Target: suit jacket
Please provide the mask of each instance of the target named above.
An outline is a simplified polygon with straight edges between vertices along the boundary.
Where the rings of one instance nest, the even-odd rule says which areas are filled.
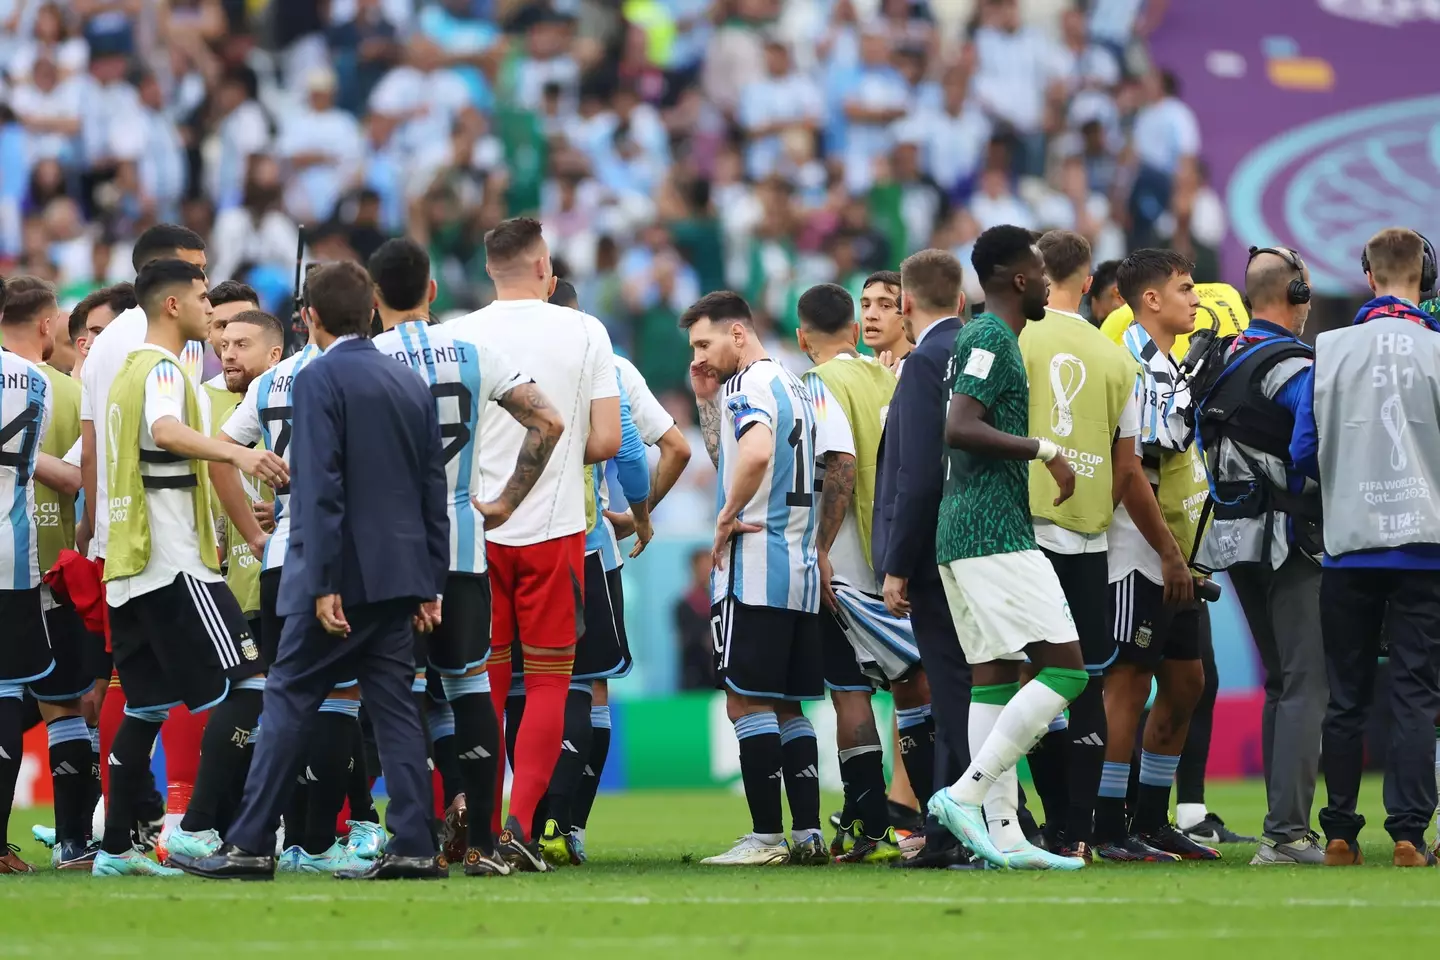
[[[958,318],[947,318],[930,327],[915,350],[907,356],[887,416],[879,450],[872,536],[872,559],[877,576],[893,575],[917,582],[939,581],[936,559],[936,534],[943,484],[943,433],[949,395],[945,375],[960,323]]]
[[[435,405],[422,379],[410,368],[379,352],[368,338],[341,342],[305,367],[294,381],[290,492],[291,532],[276,609],[282,617],[313,611],[316,597],[339,593],[346,608],[400,598],[431,600],[443,592],[449,565],[449,531],[445,463]]]

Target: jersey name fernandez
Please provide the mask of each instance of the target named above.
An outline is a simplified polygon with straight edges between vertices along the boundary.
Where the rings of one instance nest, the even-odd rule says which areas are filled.
[[[8,351],[0,354],[0,501],[5,511],[0,517],[0,590],[30,590],[40,585],[33,476],[40,446],[51,416],[52,396],[48,379],[38,366]]]
[[[712,572],[712,597],[716,603],[728,596],[743,604],[818,613],[819,593],[816,544],[815,451],[816,418],[812,401],[800,380],[768,357],[751,364],[724,383],[719,399],[722,414],[717,493],[717,512],[724,507],[726,492],[733,485],[739,440],[748,428],[762,424],[773,433],[773,456],[755,495],[739,514],[740,521],[764,526],[763,532],[739,534],[732,540],[725,569]]]
[[[450,534],[450,571],[475,575],[486,571],[484,523],[473,502],[478,466],[477,448],[481,417],[489,401],[498,401],[517,386],[532,381],[496,351],[453,336],[444,325],[432,326],[421,320],[411,320],[398,325],[374,338],[376,348],[410,366],[423,378],[435,402],[445,460]]]

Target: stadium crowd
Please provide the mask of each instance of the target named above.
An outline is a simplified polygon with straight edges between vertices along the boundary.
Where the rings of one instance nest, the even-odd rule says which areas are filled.
[[[707,864],[854,863],[1075,870],[1093,861],[1213,860],[1238,837],[1204,805],[1204,770],[1216,683],[1207,612],[1212,570],[1230,571],[1266,667],[1267,821],[1252,863],[1358,863],[1360,739],[1383,625],[1396,678],[1387,801],[1397,866],[1434,865],[1423,837],[1437,803],[1428,758],[1440,697],[1426,626],[1436,522],[1428,511],[1430,429],[1404,391],[1433,389],[1435,251],[1408,229],[1372,237],[1362,265],[1376,299],[1318,354],[1299,341],[1310,301],[1306,266],[1286,248],[1251,250],[1242,297],[1214,276],[1225,217],[1205,179],[1194,117],[1136,41],[1163,3],[1020,4],[690,3],[259,2],[13,2],[8,15],[8,122],[0,132],[0,251],[15,264],[5,288],[3,376],[9,642],[0,652],[0,812],[8,817],[23,730],[47,725],[56,827],[36,829],[60,868],[112,875],[270,876],[288,870],[373,878],[503,874],[585,862],[585,828],[609,746],[608,683],[630,671],[618,569],[669,520],[657,508],[702,446],[715,472],[709,607],[714,672],[736,732],[752,830]],[[799,703],[828,696],[836,705],[845,805],[822,836],[817,738]],[[921,808],[889,802],[871,696],[881,687],[894,695],[904,773]],[[1395,356],[1371,387],[1397,390],[1373,404],[1351,392],[1371,350]],[[152,784],[147,757],[158,735],[167,738],[167,798]],[[1310,830],[1322,727],[1330,803]],[[388,837],[369,792],[382,767],[391,790]],[[346,415],[369,410],[365,443],[347,442]],[[1015,767],[1027,755],[1039,804],[1020,793]],[[1351,519],[1320,532],[1320,499]],[[508,759],[515,781],[502,818],[501,767]],[[0,872],[30,872],[11,848]]]

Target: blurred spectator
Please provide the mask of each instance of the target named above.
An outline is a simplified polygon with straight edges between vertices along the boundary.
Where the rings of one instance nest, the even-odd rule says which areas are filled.
[[[218,210],[229,210],[242,202],[251,156],[263,153],[269,147],[271,139],[270,120],[256,98],[258,83],[255,73],[247,68],[232,68],[221,79],[210,110],[212,132],[201,149],[205,167],[210,174],[206,187],[209,197]],[[229,275],[220,275],[217,279],[229,279]]]
[[[714,689],[714,636],[712,632],[710,583],[711,555],[709,549],[696,549],[690,557],[691,585],[674,607],[674,620],[679,651],[679,689],[683,691]]]
[[[775,37],[765,43],[765,73],[745,84],[740,94],[739,121],[747,136],[746,173],[754,179],[762,179],[774,172],[781,158],[783,138],[790,130],[814,136],[818,132],[822,119],[823,103],[819,89],[811,78],[795,70],[787,44]]]
[[[1176,176],[1182,167],[1193,165],[1200,149],[1200,132],[1194,112],[1179,99],[1179,82],[1173,73],[1153,68],[1144,78],[1142,89],[1145,103],[1136,116],[1132,141],[1138,167],[1129,202],[1131,225],[1129,240],[1131,248],[1154,245],[1156,239],[1155,224],[1169,206]]]
[[[233,279],[244,280],[249,268],[264,265],[284,270],[293,263],[298,240],[296,223],[283,211],[283,189],[279,164],[272,156],[256,155],[250,158],[241,204],[220,212],[215,222],[213,241],[208,252],[209,260],[207,274],[212,282]]]
[[[962,66],[956,65],[946,71],[941,87],[941,103],[929,109],[918,111],[901,121],[898,128],[901,140],[920,146],[923,170],[952,201],[964,201],[974,189],[974,181],[992,134],[992,124],[976,99],[970,96],[970,78]]]
[[[443,140],[448,136],[455,118],[469,103],[469,91],[464,81],[443,65],[443,54],[439,46],[428,38],[414,37],[406,46],[404,63],[388,73],[374,89],[369,100],[369,110],[388,118],[397,125],[396,135],[402,148],[409,151],[417,150],[436,140]]]
[[[359,114],[382,78],[399,61],[401,54],[398,25],[390,19],[381,0],[355,0],[354,15],[341,21],[334,11],[327,36],[333,66],[339,81],[339,105],[353,113]],[[434,35],[435,30],[426,30],[426,34]]]
[[[860,63],[849,89],[843,94],[842,101],[845,135],[843,157],[845,185],[853,193],[863,192],[873,182],[876,161],[888,154],[892,141],[892,124],[906,114],[909,91],[903,77],[890,63],[890,38],[882,26],[874,24],[865,27],[860,40]]]
[[[981,174],[978,192],[971,198],[970,210],[982,231],[1001,224],[1012,224],[1032,229],[1037,226],[1034,213],[1012,190],[1007,170],[991,166]]]
[[[82,86],[78,80],[61,80],[59,70],[48,54],[42,54],[35,60],[24,81],[16,86],[11,95],[11,106],[28,135],[28,161],[32,164],[42,160],[55,160],[68,165],[77,159],[77,137],[81,130]]]
[[[17,18],[30,9],[34,10],[31,28],[27,37],[20,39],[7,63],[6,69],[12,82],[21,82],[29,79],[36,63],[42,59],[50,61],[56,68],[61,80],[65,80],[83,73],[88,65],[90,54],[89,47],[84,38],[73,31],[74,22],[59,3],[51,2],[36,4],[22,0],[14,0]]]
[[[337,77],[328,67],[312,68],[306,79],[307,103],[286,118],[276,145],[277,152],[287,163],[291,180],[283,198],[288,213],[301,222],[318,223],[330,217],[339,198],[358,171],[363,152],[360,128],[354,116],[336,107]]]
[[[1058,86],[1063,91],[1064,58],[1053,42],[1036,28],[1022,24],[1018,0],[981,0],[979,26],[974,35],[977,69],[974,81],[975,94],[986,112],[999,127],[1015,136],[1019,147],[1017,154],[1017,172],[1038,176],[1043,170],[1047,102]]]
[[[1208,171],[1203,163],[1184,164],[1176,173],[1170,209],[1157,220],[1156,231],[1166,244],[1194,261],[1196,265],[1193,274],[1197,282],[1215,282],[1221,279],[1219,269],[1219,248],[1228,230],[1223,202],[1208,182]]]

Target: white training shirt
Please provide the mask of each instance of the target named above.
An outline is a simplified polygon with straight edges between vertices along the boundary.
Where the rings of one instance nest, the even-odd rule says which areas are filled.
[[[739,439],[747,429],[759,424],[773,432],[773,455],[756,493],[738,515],[740,521],[764,526],[763,532],[738,534],[732,541],[724,570],[712,571],[712,598],[717,603],[729,595],[742,604],[818,613],[819,597],[816,542],[817,515],[814,493],[815,437],[816,433],[814,405],[801,381],[772,358],[764,358],[752,363],[723,384],[719,398],[722,416],[717,489],[717,513],[724,508],[738,456]]]
[[[81,420],[92,422],[95,435],[96,465],[96,495],[95,526],[90,558],[103,558],[108,537],[108,510],[102,509],[108,502],[106,475],[106,412],[110,390],[130,351],[144,344],[148,334],[148,321],[143,310],[137,307],[122,312],[93,340],[82,370]],[[181,355],[181,366],[197,387],[207,345],[202,341],[189,341]],[[208,396],[201,389],[198,394],[203,408],[208,409]]]
[[[0,502],[7,506],[0,518],[0,590],[30,590],[40,585],[37,530],[35,521],[34,472],[40,445],[52,415],[53,395],[47,377],[38,366],[6,350],[0,354]]]
[[[109,581],[106,586],[106,599],[111,607],[120,607],[130,599],[169,586],[182,572],[199,581],[216,582],[223,580],[218,572],[210,570],[201,559],[199,538],[203,534],[196,527],[194,501],[198,487],[168,489],[143,488],[151,537],[150,554],[145,568],[134,576]],[[152,434],[153,425],[163,418],[170,417],[198,432],[209,436],[209,405],[204,393],[191,379],[189,385],[199,399],[200,423],[191,422],[186,418],[184,373],[179,358],[158,345],[146,344],[137,349],[156,350],[167,358],[155,365],[147,377],[139,443],[141,451],[159,451]],[[145,472],[157,476],[188,474],[191,468],[188,461],[167,464],[153,463],[145,464]],[[98,505],[97,516],[109,512],[106,498]],[[214,530],[207,525],[203,535],[214,539]]]
[[[444,325],[450,336],[473,343],[483,343],[504,355],[530,376],[564,421],[565,430],[537,484],[505,524],[488,534],[487,540],[509,546],[529,545],[586,532],[585,498],[593,494],[584,484],[584,452],[590,429],[591,401],[620,396],[610,338],[599,320],[575,310],[538,300],[500,301]],[[491,410],[481,417],[477,496],[486,501],[499,495],[513,470],[526,430],[507,414]]]
[[[288,468],[291,463],[290,441],[293,428],[292,395],[294,380],[303,367],[320,355],[320,349],[311,343],[263,373],[252,382],[244,398],[221,427],[221,432],[241,445],[253,446],[263,438],[266,448],[283,459]],[[275,529],[267,541],[262,560],[262,572],[283,566],[290,528],[289,485],[275,489],[274,504]]]
[[[827,391],[821,377],[809,372],[802,380],[814,404],[816,428],[815,441],[816,475],[821,478],[821,490],[824,482],[823,472],[825,455],[829,453],[856,455],[856,445],[849,420],[844,409]],[[880,588],[869,559],[863,549],[856,512],[856,504],[853,497],[829,552],[833,574],[865,592],[874,593]],[[819,502],[815,502],[817,537],[820,520]],[[879,418],[881,411],[875,410],[875,416]]]
[[[450,571],[477,575],[486,571],[484,522],[471,500],[478,469],[480,421],[490,402],[498,402],[515,387],[534,381],[497,350],[458,337],[446,326],[429,326],[425,320],[406,321],[374,338],[376,348],[406,364],[423,378],[435,402],[443,446],[447,484],[447,509],[450,533]]]

